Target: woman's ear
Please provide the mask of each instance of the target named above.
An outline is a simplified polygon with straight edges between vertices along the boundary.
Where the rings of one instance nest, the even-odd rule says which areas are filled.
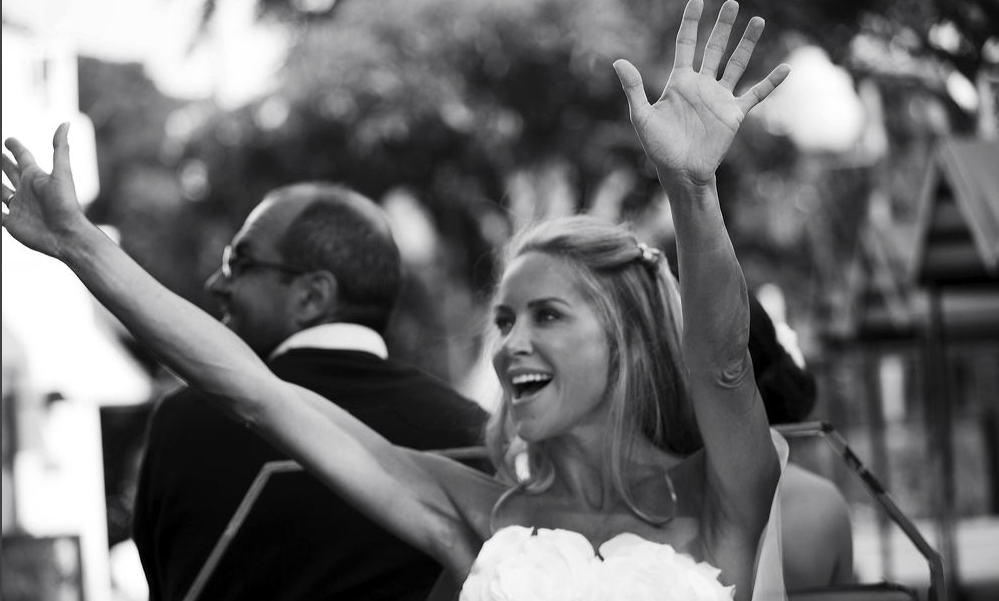
[[[339,302],[339,288],[336,276],[325,270],[319,270],[300,275],[294,283],[296,287],[296,320],[304,327],[315,325],[329,321],[336,314]]]

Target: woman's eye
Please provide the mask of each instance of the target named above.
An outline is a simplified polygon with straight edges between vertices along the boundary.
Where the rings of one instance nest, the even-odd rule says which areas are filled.
[[[550,322],[559,319],[560,315],[559,313],[553,310],[547,309],[540,309],[537,314],[537,320],[540,322]]]

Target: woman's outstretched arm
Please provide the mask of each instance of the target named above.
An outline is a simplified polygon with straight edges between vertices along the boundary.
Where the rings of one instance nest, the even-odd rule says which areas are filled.
[[[440,482],[466,476],[462,466],[397,448],[348,414],[312,392],[280,380],[242,340],[223,325],[158,283],[84,216],[78,204],[69,161],[66,123],[55,131],[52,174],[41,171],[31,153],[15,138],[5,142],[14,159],[3,153],[3,170],[15,189],[3,186],[3,228],[28,247],[63,261],[107,308],[145,345],[184,380],[222,402],[226,410],[279,445],[350,502],[402,538],[455,568],[462,569],[465,557],[476,549],[461,549],[460,541],[471,540],[453,497]]]
[[[675,61],[666,87],[657,103],[649,104],[638,70],[625,60],[614,63],[629,102],[632,123],[669,196],[677,234],[679,273],[683,312],[683,349],[695,411],[708,457],[708,480],[725,520],[747,525],[747,532],[758,531],[764,525],[779,474],[764,408],[758,400],[747,347],[749,319],[746,283],[721,216],[714,174],[748,112],[779,85],[789,71],[783,64],[739,97],[733,93],[763,30],[763,20],[754,16],[722,73],[717,72],[739,7],[734,0],[725,1],[705,48],[700,70],[693,67],[703,0],[689,0],[677,37]]]

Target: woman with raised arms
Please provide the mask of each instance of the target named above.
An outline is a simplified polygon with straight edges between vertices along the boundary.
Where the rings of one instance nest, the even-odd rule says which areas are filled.
[[[136,337],[182,378],[220,401],[231,414],[282,448],[330,487],[395,534],[436,558],[464,586],[461,598],[469,601],[506,599],[725,598],[744,600],[783,598],[773,533],[775,492],[781,473],[782,440],[772,436],[755,386],[747,343],[749,322],[746,286],[720,213],[714,174],[746,115],[788,75],[783,64],[738,97],[733,93],[763,29],[763,19],[753,17],[723,71],[718,70],[739,8],[733,0],[723,4],[696,71],[693,66],[703,0],[689,0],[678,33],[673,71],[659,101],[649,104],[638,70],[624,59],[614,64],[629,104],[633,126],[672,203],[682,284],[678,285],[658,250],[645,246],[625,228],[580,216],[535,224],[513,239],[496,293],[494,366],[505,393],[489,427],[488,444],[499,474],[492,478],[441,456],[395,447],[340,409],[304,389],[281,380],[232,332],[155,281],[85,218],[77,202],[69,162],[66,124],[55,131],[53,172],[44,173],[21,142],[8,139],[2,167],[13,187],[3,186],[3,226],[21,243],[64,262]],[[524,447],[530,474],[518,476],[512,451]],[[519,577],[516,571],[545,558],[534,580]]]

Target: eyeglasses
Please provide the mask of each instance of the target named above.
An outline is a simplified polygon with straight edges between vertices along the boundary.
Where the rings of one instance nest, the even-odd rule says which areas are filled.
[[[240,276],[254,269],[270,269],[293,275],[300,275],[306,273],[306,270],[275,262],[260,261],[252,258],[238,255],[231,245],[227,245],[223,248],[221,271],[223,277],[227,279]]]

